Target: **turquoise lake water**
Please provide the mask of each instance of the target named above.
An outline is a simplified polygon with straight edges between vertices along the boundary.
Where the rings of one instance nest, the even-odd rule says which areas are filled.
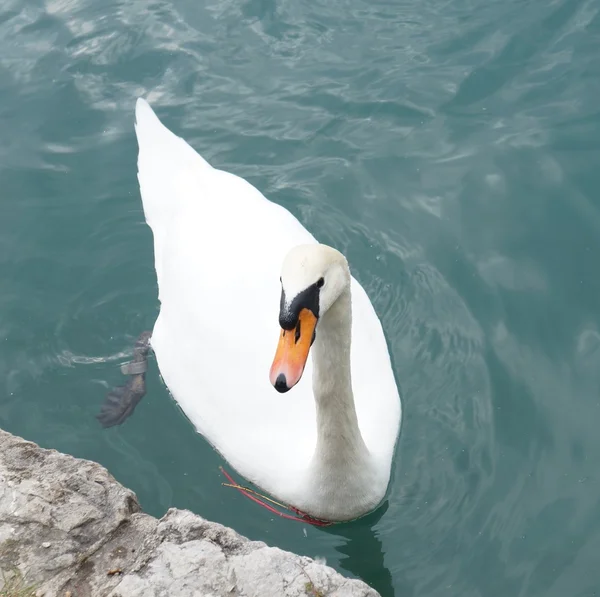
[[[600,191],[600,0],[332,0],[4,1],[0,10],[0,426],[43,445],[100,462],[136,492],[145,511],[160,517],[169,507],[187,508],[234,528],[250,538],[325,560],[346,574],[362,578],[387,597],[589,597],[600,594]],[[146,97],[166,124],[216,166],[246,177],[269,198],[287,207],[321,240],[343,250],[383,321],[403,402],[403,423],[388,500],[377,513],[351,524],[323,530],[274,517],[220,482],[220,459],[192,427],[167,392],[151,359],[147,395],[124,426],[103,430],[94,418],[109,388],[123,382],[118,366],[130,356],[134,337],[153,325],[158,309],[151,234],[144,222],[136,177],[137,148],[133,128],[135,98]]]

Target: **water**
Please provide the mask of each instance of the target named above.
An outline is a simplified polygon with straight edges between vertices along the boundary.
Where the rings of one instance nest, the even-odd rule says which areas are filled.
[[[137,493],[145,510],[159,517],[171,506],[191,509],[251,537],[304,554],[326,557],[328,563],[375,586],[383,595],[443,597],[584,597],[600,594],[600,481],[597,464],[600,457],[600,195],[600,0],[425,0],[418,2],[371,0],[128,1],[54,0],[5,1],[0,9],[0,426],[41,444],[101,463]],[[270,198],[290,209],[318,238],[344,251],[383,321],[403,399],[403,424],[388,501],[380,511],[358,522],[324,531],[276,518],[221,484],[218,459],[169,397],[152,361],[148,394],[125,426],[103,431],[94,418],[108,388],[123,381],[117,367],[130,353],[133,339],[155,322],[157,303],[150,230],[144,224],[137,184],[133,108],[137,95],[146,97],[167,125],[190,141],[213,164],[246,177]]]

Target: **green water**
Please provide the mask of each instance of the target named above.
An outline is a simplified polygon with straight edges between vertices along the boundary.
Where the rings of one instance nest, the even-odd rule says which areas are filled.
[[[136,492],[145,510],[160,517],[169,507],[187,508],[273,545],[316,557],[375,586],[385,597],[585,597],[600,594],[600,433],[600,0],[335,0],[3,1],[0,12],[0,426],[41,444],[101,463]],[[94,417],[109,387],[123,382],[117,366],[129,356],[134,337],[152,326],[158,309],[150,231],[144,223],[137,183],[133,109],[137,96],[147,97],[163,121],[216,165],[247,178],[271,199],[289,208],[319,239],[343,250],[382,318],[403,400],[403,424],[388,501],[375,515],[326,531],[276,518],[220,483],[219,460],[167,394],[152,360],[147,396],[124,426],[103,431]]]

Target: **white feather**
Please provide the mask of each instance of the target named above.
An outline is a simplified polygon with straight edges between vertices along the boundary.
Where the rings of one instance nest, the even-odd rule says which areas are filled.
[[[192,423],[239,473],[287,503],[311,505],[309,495],[315,491],[304,482],[316,443],[315,402],[311,385],[312,366],[310,357],[302,380],[288,394],[278,394],[269,382],[269,371],[279,336],[280,271],[285,257],[295,245],[317,242],[290,212],[266,199],[258,190],[240,177],[211,167],[195,150],[161,123],[145,100],[138,99],[136,109],[136,132],[139,145],[138,176],[146,219],[153,232],[156,270],[161,308],[151,339],[163,381]],[[388,483],[393,454],[400,423],[400,402],[381,325],[363,287],[352,277],[352,375],[355,404],[361,432],[377,470],[376,502],[382,498]],[[353,505],[338,504],[340,519],[357,513]]]

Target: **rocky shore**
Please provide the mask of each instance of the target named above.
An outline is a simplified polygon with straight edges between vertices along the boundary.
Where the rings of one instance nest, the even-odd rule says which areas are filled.
[[[143,513],[134,493],[121,485],[99,464],[45,449],[0,430],[0,588],[1,597],[221,597],[377,597],[378,593],[360,581],[345,578],[328,566],[241,536],[233,530],[184,510],[170,509],[160,520]]]

